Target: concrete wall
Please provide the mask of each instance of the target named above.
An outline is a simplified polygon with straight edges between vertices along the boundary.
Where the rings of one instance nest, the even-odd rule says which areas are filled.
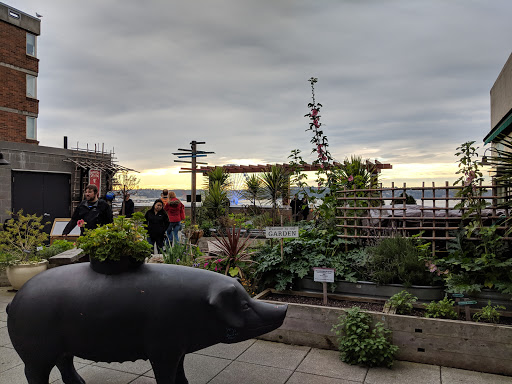
[[[490,91],[491,107],[491,129],[495,128],[498,123],[512,110],[512,53],[508,59]]]
[[[53,172],[73,174],[75,167],[73,163],[62,161],[65,159],[72,156],[73,150],[65,149],[37,146],[31,144],[0,141],[0,152],[10,164],[8,165],[0,165],[0,222],[3,222],[7,218],[6,211],[12,209],[11,198],[12,179],[11,174],[12,170],[38,171],[47,172]]]

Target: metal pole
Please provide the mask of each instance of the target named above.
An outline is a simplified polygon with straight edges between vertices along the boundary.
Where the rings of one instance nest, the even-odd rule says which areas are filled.
[[[191,144],[192,154],[192,171],[191,176],[192,174],[191,189],[191,224],[192,226],[196,225],[196,166],[197,142],[192,140]]]

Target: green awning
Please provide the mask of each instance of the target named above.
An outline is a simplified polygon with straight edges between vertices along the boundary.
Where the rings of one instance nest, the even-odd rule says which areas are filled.
[[[510,114],[507,118],[492,131],[484,138],[484,143],[487,144],[491,142],[501,133],[507,128],[512,125],[512,114]]]

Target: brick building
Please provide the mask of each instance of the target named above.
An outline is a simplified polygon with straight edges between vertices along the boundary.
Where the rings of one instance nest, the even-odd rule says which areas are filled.
[[[40,20],[0,2],[0,128],[0,140],[23,143],[37,144],[37,118],[38,114],[37,81],[39,62],[37,55],[37,40],[40,33]]]
[[[84,187],[94,179],[99,186],[101,195],[112,189],[112,178],[116,172],[132,171],[114,163],[113,153],[95,147],[94,150],[84,149],[53,148],[39,145],[37,126],[38,109],[37,84],[39,61],[37,57],[37,40],[40,33],[40,20],[36,18],[0,2],[0,224],[10,217],[9,211],[17,212],[21,208],[26,213],[44,215],[45,221],[52,222],[54,218],[63,218],[70,217],[72,211],[83,198]]]

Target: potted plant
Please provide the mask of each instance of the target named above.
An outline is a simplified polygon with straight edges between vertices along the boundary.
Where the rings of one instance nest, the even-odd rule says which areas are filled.
[[[191,228],[183,230],[188,239],[191,244],[198,244],[199,239],[203,236],[204,232],[202,229],[200,229],[198,225],[193,225]]]
[[[43,232],[44,226],[49,223],[42,224],[42,216],[38,216],[34,214],[30,214],[24,215],[22,209],[16,214],[9,212],[13,217],[6,222],[4,229],[0,231],[0,268],[5,268],[8,279],[14,290],[19,290],[24,283],[37,274],[47,269],[48,261],[38,254],[38,249],[48,238],[48,234]]]
[[[91,268],[97,272],[107,274],[115,274],[134,269],[144,263],[145,259],[151,255],[152,246],[147,242],[147,232],[143,223],[144,219],[142,213],[136,211],[130,219],[120,216],[114,219],[113,223],[108,224],[91,230],[85,230],[84,235],[77,240],[77,247],[81,248],[89,257],[91,264]]]

